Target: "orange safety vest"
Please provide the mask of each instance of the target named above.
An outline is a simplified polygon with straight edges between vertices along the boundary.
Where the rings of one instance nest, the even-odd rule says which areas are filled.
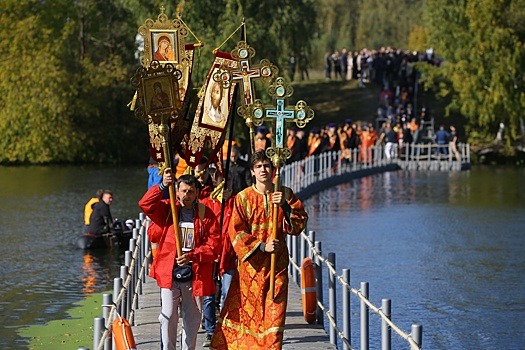
[[[91,214],[93,211],[93,206],[94,204],[99,202],[99,199],[95,197],[93,198],[91,198],[86,204],[84,210],[84,221],[86,226],[90,224],[90,218]]]

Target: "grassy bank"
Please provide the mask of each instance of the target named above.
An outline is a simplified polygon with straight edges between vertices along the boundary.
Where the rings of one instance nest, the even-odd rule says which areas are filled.
[[[365,88],[359,88],[357,80],[343,81],[333,79],[327,81],[323,76],[321,71],[313,71],[310,76],[311,80],[301,81],[296,79],[293,85],[295,91],[291,99],[298,100],[305,100],[310,107],[315,111],[315,117],[305,129],[309,130],[312,126],[325,126],[328,122],[342,123],[349,118],[355,121],[374,122],[377,116],[381,87],[373,83],[367,84]],[[447,101],[437,99],[431,94],[419,91],[417,99],[418,111],[424,106],[435,119],[436,124],[443,123],[447,125],[455,124],[461,131],[464,121],[455,115],[444,119],[444,109]]]
[[[29,349],[48,350],[69,350],[76,349],[83,346],[88,348],[92,348],[93,340],[93,325],[94,317],[102,317],[102,310],[101,306],[103,293],[96,293],[90,295],[82,301],[75,304],[68,312],[69,317],[62,320],[54,320],[43,325],[31,326],[18,331],[20,336],[29,339]]]

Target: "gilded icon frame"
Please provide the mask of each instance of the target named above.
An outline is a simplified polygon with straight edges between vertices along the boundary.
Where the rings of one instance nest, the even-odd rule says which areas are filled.
[[[162,7],[161,12],[155,21],[149,18],[145,20],[144,24],[139,27],[138,32],[144,39],[144,51],[141,60],[141,65],[147,69],[153,61],[158,61],[162,65],[170,63],[182,71],[184,67],[188,66],[191,61],[187,54],[185,40],[188,34],[188,29],[182,20],[178,17],[174,19],[169,20]],[[159,40],[163,37],[167,38],[170,45],[172,45],[172,49],[165,51],[170,54],[164,57],[156,56],[160,44]],[[164,53],[160,52],[161,56]]]

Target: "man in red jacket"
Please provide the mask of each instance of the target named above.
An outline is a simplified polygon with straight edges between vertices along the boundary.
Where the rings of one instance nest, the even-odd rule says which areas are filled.
[[[177,181],[177,200],[176,204],[181,243],[183,252],[182,256],[177,256],[175,233],[169,200],[162,200],[164,191],[173,183],[174,179],[171,169],[167,168],[164,172],[161,184],[151,187],[139,202],[140,209],[160,228],[150,234],[158,236],[149,238],[159,242],[157,253],[150,271],[151,277],[155,278],[161,290],[161,311],[159,318],[161,325],[161,336],[164,350],[176,350],[179,313],[179,304],[182,310],[182,349],[195,349],[197,336],[201,319],[201,303],[195,298],[215,294],[216,288],[212,279],[213,263],[219,252],[220,241],[221,237],[217,220],[211,209],[197,202],[200,186],[198,180],[192,175],[182,175]],[[190,277],[187,270],[192,272]],[[191,263],[191,269],[187,268]]]

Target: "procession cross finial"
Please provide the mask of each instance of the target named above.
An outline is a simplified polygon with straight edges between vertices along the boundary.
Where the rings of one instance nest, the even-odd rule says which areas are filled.
[[[249,111],[256,100],[255,93],[254,81],[259,79],[264,81],[269,82],[278,74],[278,68],[266,59],[261,60],[259,65],[253,66],[250,65],[250,60],[255,54],[255,50],[244,41],[239,41],[237,45],[231,52],[231,57],[239,62],[238,68],[234,68],[222,67],[213,74],[214,81],[221,82],[225,89],[229,88],[233,81],[239,81],[241,90],[243,94],[243,103],[237,109],[237,113],[245,119],[245,123],[250,130],[250,141],[252,152],[254,151],[254,131],[253,129],[254,123]]]
[[[314,116],[314,111],[302,100],[297,102],[295,106],[287,109],[285,100],[293,94],[293,89],[290,84],[286,83],[283,77],[279,77],[269,88],[269,93],[275,100],[275,106],[265,106],[257,99],[247,113],[252,116],[254,125],[259,126],[263,124],[263,121],[272,121],[275,123],[274,134],[274,139],[272,155],[283,155],[289,159],[290,153],[285,151],[284,154],[277,149],[285,149],[284,142],[286,127],[286,122],[291,123],[295,123],[299,128],[303,128]]]
[[[223,68],[214,74],[213,80],[222,82],[224,88],[227,88],[232,81],[236,81],[240,82],[241,89],[243,93],[244,101],[244,105],[250,105],[256,100],[255,93],[254,81],[258,79],[269,81],[278,73],[278,68],[266,59],[261,60],[260,64],[252,66],[250,63],[250,59],[255,55],[255,50],[244,41],[240,41],[237,45],[231,52],[232,57],[239,62],[239,67],[234,69]]]

